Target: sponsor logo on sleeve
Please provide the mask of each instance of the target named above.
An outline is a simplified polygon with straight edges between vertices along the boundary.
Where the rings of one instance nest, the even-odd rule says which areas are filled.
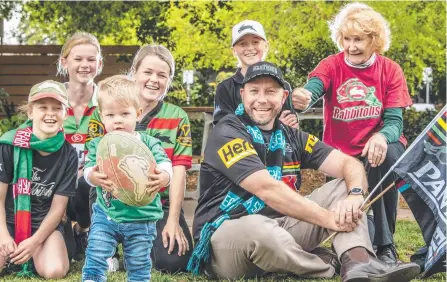
[[[192,141],[190,131],[190,125],[188,124],[183,124],[180,130],[180,135],[177,139],[176,141],[181,145],[185,146],[186,147],[192,147]]]
[[[237,138],[230,141],[225,144],[218,150],[218,154],[220,158],[227,168],[229,168],[237,162],[246,157],[252,155],[257,154],[252,144],[240,138]]]
[[[88,126],[88,135],[86,139],[86,141],[89,141],[97,137],[100,137],[104,135],[105,133],[104,125],[99,121],[91,119]]]
[[[314,145],[320,140],[315,136],[310,134],[309,135],[306,143],[305,150],[306,152],[311,153],[312,153]]]

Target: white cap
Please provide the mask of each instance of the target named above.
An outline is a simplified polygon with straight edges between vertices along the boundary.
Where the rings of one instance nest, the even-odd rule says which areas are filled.
[[[245,20],[235,25],[232,30],[232,46],[241,38],[245,35],[250,34],[256,35],[257,36],[267,41],[265,33],[263,27],[259,22],[251,20]]]

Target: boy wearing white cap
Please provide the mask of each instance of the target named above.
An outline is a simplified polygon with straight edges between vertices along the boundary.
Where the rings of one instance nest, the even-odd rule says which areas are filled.
[[[240,95],[240,91],[245,74],[249,66],[264,60],[269,50],[269,43],[266,37],[263,26],[259,22],[251,20],[245,20],[233,26],[232,33],[232,51],[234,55],[238,60],[238,68],[233,76],[219,83],[216,90],[213,118],[213,123],[215,124],[228,113],[234,113],[238,106],[242,101]],[[289,126],[294,127],[298,127],[298,122],[290,97],[284,103],[280,117],[280,121]],[[285,89],[291,94],[291,89],[290,84],[286,82]]]

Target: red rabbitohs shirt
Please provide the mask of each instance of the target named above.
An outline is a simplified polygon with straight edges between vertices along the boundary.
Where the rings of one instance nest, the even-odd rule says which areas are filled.
[[[354,156],[360,155],[364,147],[373,134],[381,129],[383,125],[382,116],[385,108],[403,108],[412,104],[408,91],[405,78],[402,70],[398,64],[390,59],[377,54],[375,62],[367,68],[359,69],[348,66],[344,60],[343,52],[324,58],[315,69],[309,74],[309,78],[318,77],[324,84],[324,125],[323,141],[349,155]],[[407,142],[403,135],[399,139],[405,146]]]

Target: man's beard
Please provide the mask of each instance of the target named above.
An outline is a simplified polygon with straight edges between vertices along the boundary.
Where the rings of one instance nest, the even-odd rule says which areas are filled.
[[[272,114],[271,118],[260,120],[254,117],[255,116],[253,113],[253,109],[249,111],[246,110],[251,120],[258,126],[264,126],[268,124],[277,117],[280,111],[280,109],[275,110],[271,110],[273,111],[273,116]]]

